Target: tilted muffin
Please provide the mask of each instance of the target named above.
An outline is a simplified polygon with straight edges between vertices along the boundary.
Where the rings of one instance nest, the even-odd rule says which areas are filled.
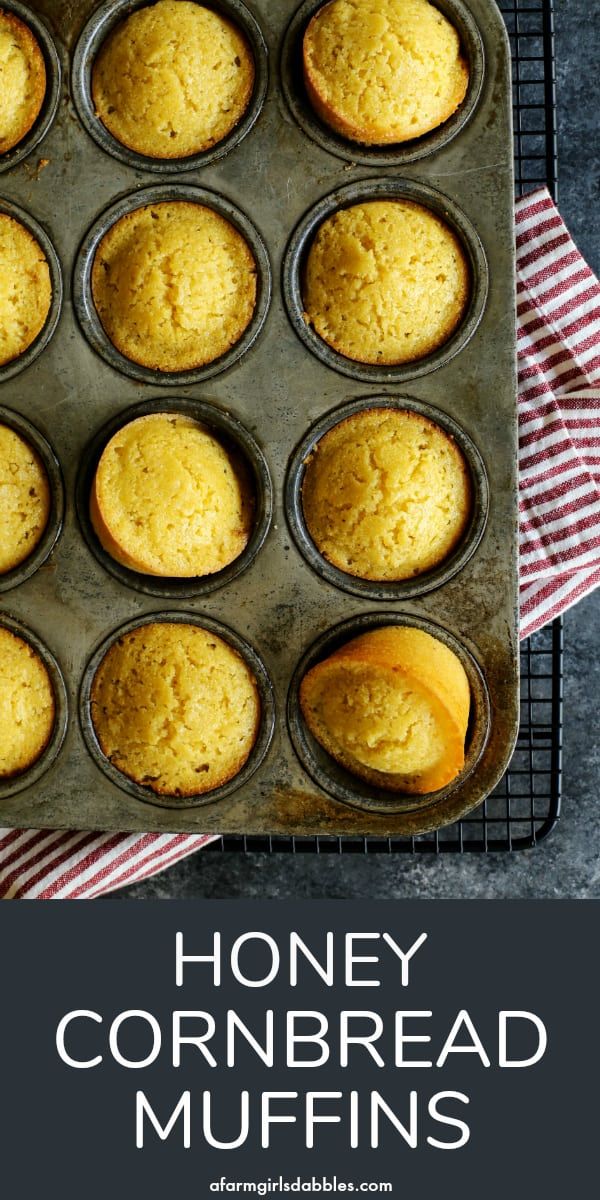
[[[45,468],[36,451],[17,433],[7,426],[0,424],[0,575],[4,574],[18,566],[29,557],[39,542],[46,528],[50,512],[51,499],[50,486]]]
[[[309,23],[303,41],[303,71],[308,96],[318,116],[343,137],[366,144],[381,145],[403,142],[426,134],[446,121],[463,101],[468,87],[469,73],[456,29],[440,11],[426,0],[332,0],[317,11]]]
[[[22,638],[0,624],[0,777],[5,779],[22,773],[35,764],[50,741],[55,721],[55,702],[53,689],[46,667],[35,650]]]
[[[260,702],[254,676],[237,651],[217,635],[193,624],[150,622],[120,637],[107,651],[94,677],[91,693],[91,716],[102,752],[126,776],[161,796],[197,796],[225,784],[242,769],[254,746],[260,722]]]
[[[46,91],[46,72],[44,58],[38,42],[30,28],[13,13],[0,10],[0,155],[8,152],[26,136],[39,115]]]
[[[92,67],[92,94],[96,112],[110,133],[121,143],[140,154],[159,159],[186,157],[208,149],[226,137],[245,113],[251,97],[255,73],[252,52],[241,30],[220,14],[188,0],[163,0],[133,12],[107,37]]]
[[[311,245],[306,266],[304,294],[305,318],[325,342],[349,359],[365,363],[392,365],[415,361],[431,353],[449,339],[462,320],[469,299],[470,287],[469,269],[461,244],[449,226],[426,207],[405,200],[376,200],[341,209],[323,221]]]
[[[309,729],[325,750],[352,773],[370,783],[392,791],[421,794],[437,791],[452,781],[463,769],[470,704],[469,681],[460,660],[446,645],[428,633],[413,627],[391,626],[374,629],[351,640],[307,673],[300,687],[301,710]]]
[[[102,238],[94,258],[91,281],[94,304],[107,335],[120,352],[134,363],[165,372],[185,371],[218,359],[238,341],[252,319],[256,301],[256,263],[247,242],[231,223],[210,208],[192,202],[176,201],[144,206],[118,219]]]
[[[119,562],[137,572],[166,577],[195,577],[218,572],[239,556],[247,545],[252,525],[253,499],[245,463],[198,422],[184,415],[166,412],[142,416],[123,426],[110,440],[102,453],[96,470],[90,500],[90,518],[102,546]]]
[[[434,567],[447,558],[463,536],[471,513],[471,485],[467,464],[455,441],[439,426],[415,412],[388,408],[378,408],[359,412],[339,422],[320,439],[306,465],[302,489],[302,503],[308,531],[320,552],[340,570],[367,580],[396,581],[416,576]]]
[[[25,352],[41,331],[46,321],[51,304],[52,292],[49,268],[44,252],[35,238],[19,221],[4,213],[0,213],[0,366],[10,362]]]

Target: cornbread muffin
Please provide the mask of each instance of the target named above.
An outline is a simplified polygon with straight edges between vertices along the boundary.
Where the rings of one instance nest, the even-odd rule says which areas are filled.
[[[52,685],[46,668],[36,651],[23,639],[0,625],[0,779],[6,779],[24,772],[37,761],[45,749],[52,734],[55,718],[55,701]]]
[[[95,254],[92,272],[93,300],[104,329],[118,351],[134,362],[166,373],[191,369],[218,359],[237,342],[251,321],[256,301],[256,262],[246,241],[230,222],[208,207],[188,202],[176,201],[144,206],[117,220],[104,236]]]
[[[43,54],[37,40],[28,26],[12,13],[0,10],[0,154],[6,153],[21,141],[31,129],[39,114],[46,92],[46,72]]]
[[[140,154],[159,159],[186,157],[206,150],[227,136],[245,113],[251,97],[254,80],[254,61],[249,45],[239,29],[220,14],[188,0],[160,0],[156,4],[136,10],[108,36],[95,61],[92,73],[92,96],[98,117],[117,140]]]
[[[436,424],[414,412],[379,407],[357,413],[338,423],[320,439],[306,466],[302,490],[303,509],[309,533],[321,553],[340,570],[367,580],[396,581],[413,577],[436,566],[448,556],[462,538],[471,513],[471,489],[469,472],[462,454],[453,439]]]
[[[305,84],[310,101],[318,116],[343,137],[366,144],[381,145],[403,142],[422,136],[445,122],[464,100],[470,76],[456,29],[438,9],[426,0],[332,0],[317,11],[307,27],[303,43],[303,67]]]
[[[140,417],[121,428],[111,439],[102,453],[95,475],[90,500],[90,518],[100,542],[112,557],[131,569],[145,574],[173,577],[191,577],[211,574],[224,568],[242,553],[249,539],[252,522],[252,498],[245,464],[198,422],[181,414],[159,413]]]
[[[428,208],[405,200],[377,200],[342,208],[323,221],[308,252],[304,289],[305,318],[323,340],[347,358],[364,363],[395,365],[420,359],[444,344],[462,321],[470,293],[469,268],[459,240],[450,228]]]
[[[45,468],[37,453],[20,435],[10,428],[0,424],[0,575],[4,574],[18,566],[32,553],[44,533],[49,518],[51,501],[50,486]]]
[[[45,256],[38,242],[20,222],[4,213],[0,213],[0,367],[24,353],[42,330],[49,312],[52,296],[49,267]]]
[[[102,751],[124,775],[162,796],[192,796],[207,792],[231,780],[245,764],[256,740],[260,718],[260,703],[255,678],[239,654],[224,640],[205,629],[189,624],[150,622],[126,634],[110,647],[95,675],[91,693],[91,716]]]
[[[326,751],[351,772],[368,782],[393,791],[420,794],[434,792],[452,781],[464,767],[464,750],[470,707],[470,690],[467,676],[458,658],[443,642],[423,631],[412,627],[390,626],[376,629],[356,637],[309,671],[301,683],[300,699],[303,716],[310,730]]]

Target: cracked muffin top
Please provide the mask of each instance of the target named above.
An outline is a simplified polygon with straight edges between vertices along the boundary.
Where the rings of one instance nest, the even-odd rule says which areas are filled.
[[[254,675],[236,650],[214,633],[193,624],[150,622],[120,637],[107,651],[94,677],[91,695],[91,715],[101,749],[115,767],[131,779],[163,796],[190,796],[208,792],[233,778],[245,764],[256,740],[260,718],[260,702]]]
[[[321,553],[341,571],[369,580],[396,581],[415,577],[444,561],[463,537],[471,512],[470,474],[460,449],[449,435],[433,422],[412,411],[378,408],[356,413],[337,424],[320,439],[307,463],[302,490],[303,510],[310,535]]]
[[[135,152],[159,159],[186,157],[207,150],[227,136],[245,113],[251,97],[254,81],[254,61],[249,45],[239,29],[220,14],[188,0],[159,0],[157,4],[137,9],[114,29],[101,47],[92,69],[92,96],[98,117],[117,140]]]
[[[467,91],[469,74],[456,29],[438,9],[426,0],[333,0],[318,10],[308,25],[303,42],[303,70],[308,96],[318,116],[343,137],[366,144],[379,145],[398,143],[422,136],[445,122],[461,103]]]
[[[147,574],[170,577],[195,577],[218,572],[240,555],[248,542],[252,525],[253,499],[245,463],[195,419],[167,411],[140,417],[123,426],[109,441],[102,454],[96,470],[90,500],[90,514],[94,529],[105,550],[129,569]]]
[[[52,290],[48,263],[42,248],[33,236],[19,221],[4,213],[0,213],[0,367],[18,357],[28,349],[44,326],[51,306]]]
[[[55,702],[53,689],[46,667],[29,642],[0,625],[0,779],[19,775],[35,764],[47,746],[54,728],[55,716]]]
[[[431,353],[449,339],[462,320],[469,300],[470,281],[468,264],[460,242],[449,226],[429,209],[405,200],[376,200],[340,209],[322,222],[309,249],[305,272],[304,293],[305,319],[325,342],[349,359],[365,363],[394,365],[417,360]]]
[[[37,40],[28,26],[13,13],[0,10],[0,154],[6,153],[21,141],[32,127],[40,112],[46,89],[46,72],[43,54]]]
[[[228,220],[209,208],[192,202],[174,201],[140,207],[117,220],[102,238],[95,255],[91,282],[94,303],[104,329],[117,350],[134,362],[166,373],[191,369],[218,359],[237,342],[251,321],[257,297],[256,264],[247,242]]]
[[[51,502],[50,486],[44,465],[36,452],[25,439],[6,425],[0,425],[0,575],[12,570],[27,559],[40,541],[48,522]]]

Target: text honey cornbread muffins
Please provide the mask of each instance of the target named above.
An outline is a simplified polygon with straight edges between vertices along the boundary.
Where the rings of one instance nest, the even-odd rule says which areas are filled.
[[[220,13],[188,0],[161,0],[131,13],[110,33],[98,54],[92,69],[92,96],[98,117],[117,140],[137,153],[159,159],[186,157],[206,150],[225,138],[244,115],[252,94],[255,70],[252,52],[242,32]]]
[[[397,365],[419,360],[443,345],[461,324],[470,298],[470,272],[465,252],[455,232],[430,209],[408,200],[387,199],[367,201],[339,209],[321,223],[307,255],[303,292],[305,319],[322,339],[344,357],[362,363]]]
[[[377,628],[354,638],[307,672],[300,686],[300,703],[304,719],[312,735],[335,760],[362,780],[387,790],[412,794],[426,794],[443,788],[461,772],[465,759],[465,744],[470,708],[470,689],[466,672],[454,652],[432,635],[413,627],[395,625]]]
[[[26,440],[8,426],[0,424],[0,576],[12,570],[26,560],[38,544],[46,529],[50,513],[51,499],[50,487],[46,470],[38,454]]]
[[[132,570],[151,575],[170,577],[196,577],[220,571],[244,551],[251,533],[254,505],[249,473],[242,458],[196,420],[181,414],[166,412],[142,416],[123,426],[108,442],[97,465],[90,498],[90,515],[95,532],[105,550],[116,560]]]
[[[46,667],[35,650],[22,638],[0,624],[0,780],[19,775],[35,764],[48,745],[53,731],[55,719],[55,702],[53,689]]]
[[[257,738],[261,713],[260,702],[255,676],[237,651],[216,634],[193,624],[150,622],[122,635],[108,650],[97,669],[91,688],[91,712],[94,729],[103,753],[121,773],[161,796],[198,796],[226,783],[244,767]]]
[[[28,26],[14,14],[0,9],[0,155],[10,150],[23,139],[32,127],[40,112],[46,91],[46,72],[43,54],[36,38]]]
[[[24,353],[42,330],[48,316],[52,299],[52,288],[48,263],[42,248],[30,232],[17,220],[5,213],[0,212],[0,367]]]
[[[462,53],[459,35],[449,20],[429,0],[331,0],[317,11],[309,23],[303,39],[303,71],[308,97],[317,115],[341,136],[364,144],[381,145],[404,142],[424,135],[444,123],[463,101],[468,87],[469,69]]]
[[[95,253],[91,277],[93,301],[106,334],[119,352],[135,363],[163,372],[185,371],[214,361],[227,352],[241,337],[253,317],[257,293],[257,266],[248,242],[228,220],[207,206],[187,201],[166,201],[137,208],[117,220],[103,237]]]
[[[361,411],[342,420],[319,439],[306,465],[302,487],[302,504],[308,531],[319,551],[335,566],[346,573],[368,580],[397,581],[420,575],[446,559],[463,537],[471,515],[471,481],[468,466],[454,439],[435,423],[413,411],[380,407]]]

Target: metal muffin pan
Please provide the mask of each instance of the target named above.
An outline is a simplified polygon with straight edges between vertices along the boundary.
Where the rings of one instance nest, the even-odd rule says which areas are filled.
[[[49,130],[55,118],[60,100],[62,77],[61,63],[55,43],[46,23],[34,8],[14,0],[2,0],[2,11],[12,13],[31,29],[43,54],[46,72],[46,89],[40,112],[30,131],[10,150],[0,156],[0,174],[17,166],[38,147]]]
[[[183,599],[207,595],[228,584],[251,565],[262,546],[269,530],[273,508],[273,489],[267,462],[254,438],[234,416],[201,399],[167,399],[144,402],[126,409],[108,422],[94,437],[83,454],[76,484],[75,501],[82,533],[90,549],[100,563],[120,582],[149,595],[171,599]],[[101,455],[109,440],[125,425],[138,418],[157,413],[181,414],[198,421],[226,445],[230,446],[244,460],[253,492],[253,529],[246,548],[236,559],[216,573],[191,579],[157,577],[136,572],[119,563],[102,547],[91,522],[89,504],[94,475]]]
[[[172,175],[184,171],[195,171],[223,157],[238,145],[255,124],[264,103],[268,85],[268,50],[259,25],[249,9],[239,0],[222,0],[211,6],[228,18],[245,36],[254,57],[255,74],[253,90],[247,109],[240,120],[226,137],[207,150],[192,155],[164,160],[154,159],[134,151],[125,146],[112,135],[97,115],[92,97],[92,70],[95,57],[108,35],[135,10],[147,6],[147,0],[108,0],[92,11],[81,32],[73,55],[71,84],[73,98],[81,121],[89,134],[103,150],[122,162],[135,168],[163,175]]]
[[[79,716],[82,732],[91,756],[110,781],[138,800],[167,808],[195,807],[214,803],[226,797],[249,781],[263,761],[272,739],[275,721],[275,706],[273,690],[268,673],[260,657],[252,646],[232,630],[211,618],[193,613],[163,611],[150,615],[151,623],[194,624],[221,638],[236,650],[254,676],[260,700],[260,724],[256,740],[247,761],[238,774],[226,783],[202,795],[194,796],[161,796],[123,774],[102,751],[94,727],[91,708],[91,691],[95,675],[104,657],[113,644],[126,634],[147,624],[148,616],[133,620],[114,632],[96,650],[86,667],[79,696]]]
[[[401,601],[416,597],[443,585],[461,571],[475,553],[485,530],[489,506],[489,488],[484,463],[473,442],[451,418],[409,397],[366,396],[343,405],[326,414],[308,432],[296,449],[289,464],[285,487],[286,517],[294,540],[309,565],[329,583],[356,596],[377,601]],[[439,565],[417,576],[394,582],[367,580],[350,574],[335,566],[318,550],[308,530],[303,509],[302,490],[307,461],[322,437],[341,422],[356,414],[374,409],[391,409],[416,413],[437,424],[459,447],[469,470],[471,490],[471,513],[468,525],[458,545]]]
[[[148,173],[105,153],[88,135],[67,95],[43,149],[50,163],[35,182],[23,167],[3,175],[2,196],[31,213],[52,236],[67,279],[73,281],[55,337],[25,373],[0,385],[0,402],[28,419],[53,444],[64,474],[68,501],[63,533],[45,565],[4,597],[0,609],[36,631],[56,656],[64,676],[71,714],[63,747],[51,771],[0,805],[0,824],[24,827],[246,833],[401,836],[435,829],[469,811],[487,795],[506,769],[518,727],[516,404],[512,153],[509,50],[503,22],[492,0],[469,0],[468,7],[481,36],[485,69],[473,115],[452,140],[398,171],[379,158],[377,168],[344,161],[308,137],[288,108],[279,74],[273,69],[266,101],[253,130],[224,158],[206,164],[190,178],[174,175],[157,190]],[[308,349],[290,322],[283,287],[275,285],[260,332],[239,358],[215,364],[219,373],[177,377],[154,372],[134,378],[112,347],[100,347],[86,283],[93,240],[121,210],[190,192],[202,202],[233,206],[264,243],[279,284],[294,231],[338,196],[365,194],[374,186],[427,198],[452,222],[456,213],[464,243],[475,246],[482,274],[474,294],[478,317],[456,353],[416,366],[400,379],[387,373],[384,381],[341,374]],[[420,406],[459,438],[480,489],[472,551],[424,594],[372,596],[341,588],[306,560],[287,527],[295,450],[344,404]],[[271,744],[251,778],[220,798],[166,808],[154,797],[135,795],[107,775],[77,719],[82,682],[98,649],[131,622],[166,617],[215,621],[256,649],[272,684],[276,713]],[[259,448],[273,489],[273,519],[252,562],[213,591],[172,596],[119,577],[85,535],[85,484],[102,429],[115,428],[147,405],[167,408],[184,403],[209,406],[213,424],[230,414]],[[474,700],[466,770],[450,788],[397,809],[398,797],[357,796],[357,781],[344,781],[344,794],[332,795],[333,764],[316,783],[313,762],[301,762],[294,747],[302,731],[292,700],[299,664],[365,624],[387,620],[423,624],[457,647],[471,679]],[[53,30],[65,68],[94,6],[87,0],[37,0],[36,7]],[[259,0],[251,6],[275,64],[295,7],[291,0]]]
[[[282,44],[280,65],[282,90],[292,115],[306,134],[321,147],[340,158],[360,166],[399,167],[416,162],[443,148],[461,131],[472,116],[480,99],[485,67],[485,54],[480,30],[471,10],[463,0],[436,0],[436,6],[453,24],[460,36],[463,53],[469,66],[469,83],[465,98],[455,113],[437,129],[427,134],[403,143],[375,146],[347,140],[333,130],[316,115],[307,96],[302,72],[302,44],[305,31],[311,19],[324,4],[324,0],[306,0],[295,12],[288,26]]]
[[[47,523],[41,537],[30,555],[19,565],[7,572],[0,574],[0,594],[21,584],[32,575],[46,562],[53,550],[62,530],[65,511],[65,492],[61,468],[53,449],[45,437],[25,418],[12,410],[0,406],[0,424],[10,428],[27,442],[37,453],[46,471],[50,492],[50,509]]]

